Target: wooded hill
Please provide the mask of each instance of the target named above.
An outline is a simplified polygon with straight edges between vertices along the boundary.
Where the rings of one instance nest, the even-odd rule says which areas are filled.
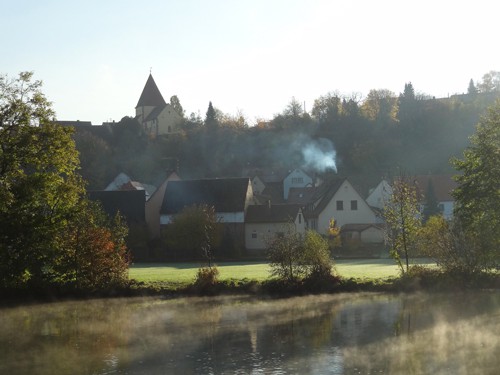
[[[249,127],[243,117],[232,117],[212,108],[204,120],[192,114],[184,119],[181,132],[173,135],[149,138],[135,119],[125,116],[120,122],[101,126],[78,127],[74,135],[81,160],[81,173],[88,182],[88,189],[103,189],[119,172],[125,172],[136,180],[154,185],[164,177],[166,169],[177,169],[182,178],[243,176],[247,170],[258,168],[280,170],[300,167],[317,168],[317,173],[347,175],[362,188],[374,187],[383,176],[394,175],[399,168],[409,174],[454,173],[449,161],[451,157],[460,157],[481,116],[500,96],[498,90],[482,93],[469,89],[469,93],[441,99],[416,94],[410,82],[399,96],[387,90],[372,90],[363,101],[334,94],[328,94],[317,99],[310,113],[304,112],[302,105],[293,99],[285,109],[271,120]],[[323,168],[318,157],[315,163],[308,162],[304,151],[307,146],[312,146],[318,156],[335,153],[336,170]]]

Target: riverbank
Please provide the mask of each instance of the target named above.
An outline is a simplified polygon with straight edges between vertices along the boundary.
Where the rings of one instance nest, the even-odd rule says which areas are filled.
[[[379,260],[357,260],[336,264],[332,278],[318,280],[297,280],[293,282],[287,282],[270,277],[267,270],[263,273],[267,263],[223,263],[218,267],[226,272],[214,283],[198,283],[194,277],[194,270],[200,266],[195,264],[175,264],[176,272],[172,271],[172,265],[146,264],[133,266],[130,271],[131,277],[128,284],[105,290],[93,291],[75,290],[71,288],[58,286],[23,289],[0,290],[0,305],[23,304],[67,300],[102,298],[121,298],[143,296],[155,296],[169,298],[192,296],[241,295],[250,295],[275,298],[316,294],[324,294],[364,292],[407,293],[421,291],[440,292],[491,289],[500,290],[500,273],[486,273],[475,275],[445,274],[431,264],[414,264],[409,274],[401,275],[398,268],[387,261]],[[352,275],[359,275],[360,270],[364,270],[361,278]],[[246,268],[248,273],[241,273],[241,267]]]

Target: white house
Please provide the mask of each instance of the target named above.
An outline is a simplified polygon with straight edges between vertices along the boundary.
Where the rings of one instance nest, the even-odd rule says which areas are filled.
[[[289,192],[291,188],[302,188],[308,186],[313,186],[313,180],[310,176],[300,169],[295,169],[289,173],[283,180],[283,189],[284,199],[287,200],[288,198]]]
[[[367,197],[366,202],[372,207],[383,209],[390,196],[392,195],[392,188],[387,181],[383,179],[375,188],[370,190],[369,196]]]
[[[274,205],[269,204],[267,205],[258,205],[248,206],[245,223],[245,246],[247,250],[266,250],[266,242],[277,234],[286,232],[289,226],[293,226],[293,230],[301,234],[305,233],[306,227],[306,223],[300,205],[286,205],[288,204]]]
[[[337,227],[346,230],[345,225],[360,224],[376,226],[378,240],[383,241],[383,232],[377,224],[381,224],[382,220],[377,214],[375,210],[371,208],[365,200],[356,190],[349,181],[345,179],[329,185],[308,205],[308,224],[310,228],[324,235],[328,233],[331,219],[334,219]]]
[[[166,135],[178,132],[182,121],[181,115],[177,113],[171,105],[165,102],[151,74],[150,74],[138,102],[136,106],[136,118],[150,136],[155,137],[159,135]]]

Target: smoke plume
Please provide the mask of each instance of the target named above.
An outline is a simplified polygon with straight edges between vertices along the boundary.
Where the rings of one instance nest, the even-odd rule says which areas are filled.
[[[325,172],[326,170],[330,170],[337,171],[336,160],[336,152],[332,142],[325,138],[321,138],[317,140],[312,140],[305,145],[302,149],[302,153],[304,160],[304,168],[311,168],[319,172]]]

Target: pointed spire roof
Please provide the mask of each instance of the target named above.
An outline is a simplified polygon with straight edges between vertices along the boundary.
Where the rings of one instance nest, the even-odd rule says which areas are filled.
[[[139,100],[135,108],[142,106],[151,106],[155,107],[160,106],[165,106],[166,103],[159,90],[151,74],[150,74],[141,95]]]

